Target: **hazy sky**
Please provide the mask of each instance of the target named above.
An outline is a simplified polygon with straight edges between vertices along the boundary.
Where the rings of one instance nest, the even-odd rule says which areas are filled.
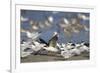
[[[61,18],[65,17],[66,18],[70,21],[71,18],[76,18],[77,16],[77,14],[82,14],[88,17],[89,17],[89,13],[85,13],[75,12],[61,12],[47,11],[41,11],[27,10],[21,10],[21,16],[25,17],[23,18],[28,18],[29,20],[42,21],[46,20],[48,16],[52,16],[54,20],[53,25],[51,28],[48,29],[43,30],[45,29],[39,30],[44,32],[41,33],[43,33],[44,37],[47,37],[51,35],[51,33],[58,30],[59,28],[58,27],[59,21],[60,23]],[[81,32],[77,34],[75,33],[74,32],[70,38],[70,40],[69,39],[69,37],[65,36],[63,32],[62,31],[59,33],[59,37],[60,36],[58,41],[60,42],[64,42],[65,44],[66,40],[68,43],[68,41],[72,40],[70,41],[75,42],[87,41],[88,43],[89,39],[89,31],[86,31],[82,30]],[[21,24],[21,28],[29,30],[30,28],[31,30],[31,26],[30,26],[28,21],[26,22],[22,22]],[[89,20],[80,20],[81,24],[83,24],[87,26],[89,29]],[[21,34],[21,38],[22,38],[26,35]],[[48,34],[46,36],[44,34]],[[48,39],[48,38],[44,38],[47,39]],[[46,32],[44,31],[46,30]]]

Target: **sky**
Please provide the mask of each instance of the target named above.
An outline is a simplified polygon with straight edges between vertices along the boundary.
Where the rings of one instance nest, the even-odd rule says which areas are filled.
[[[65,12],[59,11],[61,12],[49,11],[43,11],[29,10],[21,10],[21,16],[25,18],[28,18],[29,20],[42,21],[46,20],[48,16],[52,16],[54,20],[53,21],[53,26],[49,28],[45,29],[40,29],[39,31],[43,32],[42,33],[41,37],[42,36],[44,38],[46,39],[44,40],[48,40],[48,37],[50,37],[52,33],[52,32],[60,30],[58,42],[63,43],[70,42],[70,41],[74,43],[77,43],[83,41],[89,42],[89,31],[85,31],[83,30],[79,32],[81,33],[75,34],[77,33],[73,33],[71,37],[66,36],[60,28],[59,30],[59,23],[62,17],[63,19],[63,17],[67,18],[70,22],[71,18],[76,18],[78,14],[82,14],[88,17],[90,16],[89,13],[86,13],[82,12],[84,13],[78,12]],[[27,22],[21,22],[21,29],[30,30],[31,28],[30,23],[29,25],[29,21],[25,21]],[[81,24],[83,24],[87,26],[89,29],[89,21],[91,20],[80,20]],[[21,39],[27,39],[26,35],[23,33],[21,33]]]

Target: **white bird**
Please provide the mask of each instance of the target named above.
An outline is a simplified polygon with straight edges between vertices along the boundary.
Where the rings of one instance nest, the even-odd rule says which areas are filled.
[[[74,28],[72,28],[73,32],[75,33],[79,33],[80,31]]]
[[[69,24],[69,23],[68,19],[64,18],[63,19],[63,20],[65,24]]]
[[[50,16],[46,19],[51,23],[52,23],[54,19],[52,18],[54,17]]]
[[[34,30],[38,30],[40,28],[36,25],[33,25],[32,28]]]
[[[22,45],[21,43],[21,52],[20,50],[21,54],[21,57],[26,57],[30,55],[31,53],[36,52],[37,52],[42,49],[43,46],[44,48],[45,44],[41,44],[36,41],[28,41],[26,43],[25,41]],[[31,43],[33,42],[34,44]]]
[[[65,51],[66,49],[62,47],[60,49],[61,51]]]
[[[77,44],[79,43],[75,44],[75,47],[80,47],[81,45],[82,44]]]
[[[63,47],[67,46],[63,43],[61,45],[61,47],[65,48]]]
[[[70,51],[73,56],[76,55],[80,55],[81,53],[80,49],[79,49],[81,46],[81,44],[75,44],[74,48],[70,50]]]
[[[61,51],[61,56],[62,56],[66,59],[71,58],[69,57],[73,57],[72,56],[69,50],[65,50],[67,51]]]
[[[38,23],[39,25],[38,24],[39,28],[43,28],[41,29],[45,28],[45,26],[43,22],[42,21]]]
[[[45,25],[47,27],[51,27],[54,19],[52,18],[54,17],[50,16],[46,18],[48,19],[44,21],[42,25]]]
[[[27,37],[32,39],[33,40],[37,39],[40,34],[38,32],[34,32],[32,33],[28,31],[26,31]]]
[[[71,19],[71,23],[72,25],[75,24],[73,25],[78,24],[78,19],[74,18]]]
[[[26,51],[24,50],[30,47],[30,42],[23,42],[25,43],[21,44],[20,53],[21,51],[21,57],[26,57],[32,53],[34,51]]]
[[[61,51],[65,51],[68,50],[65,44],[63,43],[62,42],[60,49]]]
[[[76,55],[80,55],[81,53],[79,49],[75,48],[73,49],[71,49],[70,52],[73,56]]]
[[[21,50],[21,57],[26,57],[30,55],[30,54],[34,52],[31,48],[26,48],[23,50]]]
[[[23,50],[31,45],[28,45],[32,42],[23,42],[23,44],[21,44],[21,46],[22,50]]]
[[[71,45],[74,43],[67,43],[66,45],[66,49],[70,49],[69,50],[75,47],[76,46]]]
[[[89,28],[84,25],[84,27],[85,31],[89,31]]]
[[[58,43],[57,42],[57,47],[61,48],[61,45]]]
[[[30,20],[29,19],[22,16],[21,15],[21,19],[19,19],[23,22]]]
[[[31,32],[27,30],[21,29],[21,33],[22,32],[26,33],[27,37],[33,40],[37,39],[39,37],[40,33],[36,32]]]
[[[42,48],[48,51],[54,52],[58,52],[59,50],[58,49],[51,46],[48,47],[44,47]]]
[[[41,44],[35,41],[34,42],[33,41],[34,45],[31,45],[31,48],[35,51],[37,52],[38,51],[42,49],[45,45],[46,44]]]
[[[59,47],[60,50],[69,50],[75,47],[75,45],[74,47],[72,43],[68,43],[66,44],[62,43]]]
[[[78,17],[81,19],[85,20],[89,20],[89,17],[83,14],[78,14]]]
[[[90,48],[85,45],[83,44],[85,43],[81,43],[81,47],[78,49],[82,52],[85,52],[83,51],[89,52],[90,49],[88,49]]]
[[[26,57],[30,55],[30,52],[23,52],[25,51],[21,52],[21,56],[22,58]]]

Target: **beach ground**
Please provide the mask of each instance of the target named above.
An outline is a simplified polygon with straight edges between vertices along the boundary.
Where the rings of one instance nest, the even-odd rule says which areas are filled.
[[[57,56],[45,55],[29,55],[28,57],[22,58],[21,59],[21,63],[26,63],[39,62],[44,62],[57,61],[68,61],[81,60],[89,60],[89,53],[84,53],[80,54],[81,55],[70,57],[72,58],[65,59],[61,56]]]

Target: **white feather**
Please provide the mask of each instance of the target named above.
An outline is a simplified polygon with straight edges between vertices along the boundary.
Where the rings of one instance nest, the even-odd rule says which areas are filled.
[[[69,50],[65,50],[67,51],[61,51],[61,55],[66,59],[71,57],[72,56]]]

